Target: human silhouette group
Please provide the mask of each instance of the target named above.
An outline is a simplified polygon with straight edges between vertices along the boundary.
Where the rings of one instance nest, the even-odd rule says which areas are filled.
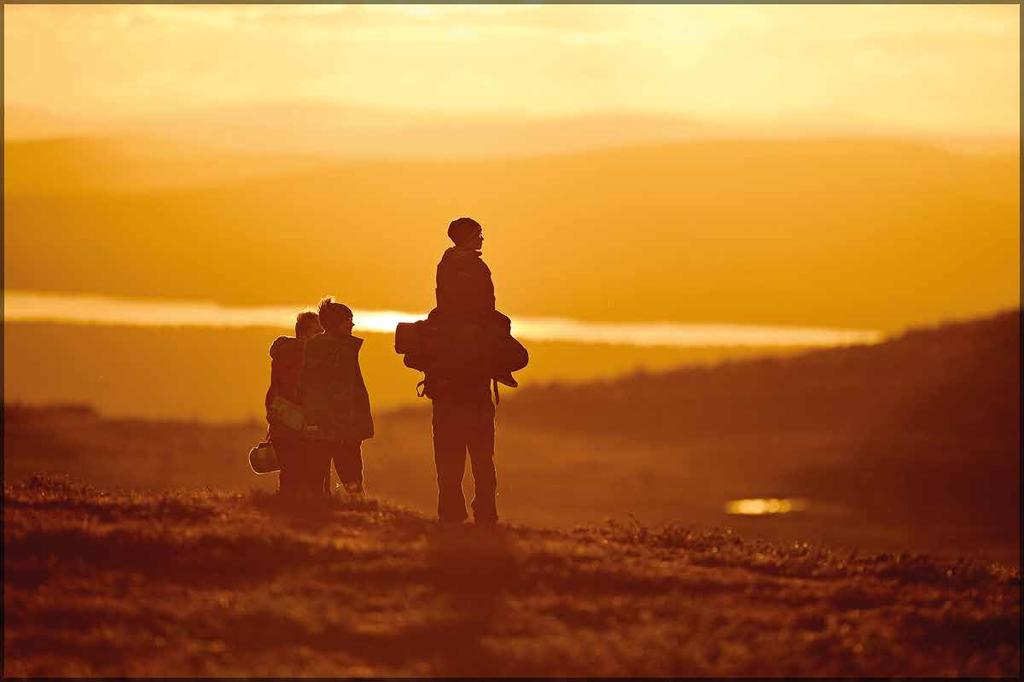
[[[404,356],[405,365],[425,373],[416,390],[432,402],[433,446],[438,495],[437,518],[444,525],[458,525],[470,518],[462,488],[467,452],[476,487],[471,506],[474,523],[481,525],[497,524],[494,420],[499,384],[517,386],[511,372],[527,365],[527,352],[511,335],[510,319],[496,310],[494,288],[490,270],[482,258],[484,236],[480,223],[465,216],[449,223],[447,233],[453,245],[444,252],[436,271],[436,306],[422,322],[398,325],[394,349]],[[369,395],[359,364],[360,338],[353,336],[353,310],[329,296],[322,299],[316,310],[297,314],[294,337],[280,336],[271,345],[271,382],[264,401],[269,425],[267,440],[279,467],[279,496],[288,502],[300,506],[317,505],[333,496],[360,499],[364,494],[361,442],[375,435]],[[331,491],[331,463],[340,483]]]

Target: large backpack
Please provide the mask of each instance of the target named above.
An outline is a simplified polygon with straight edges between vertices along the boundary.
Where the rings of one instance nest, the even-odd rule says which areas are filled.
[[[475,370],[497,382],[514,387],[518,385],[511,373],[527,366],[529,358],[526,348],[510,334],[510,319],[497,311],[491,324],[446,320],[432,311],[427,319],[411,323],[399,323],[396,328],[395,351],[404,356],[404,364],[413,369],[439,376],[463,373],[468,369]]]

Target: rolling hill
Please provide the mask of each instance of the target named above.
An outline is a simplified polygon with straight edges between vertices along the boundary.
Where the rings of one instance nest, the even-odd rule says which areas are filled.
[[[339,159],[366,158],[411,159],[513,157],[533,156],[618,146],[671,142],[698,138],[735,136],[745,130],[735,126],[713,125],[675,114],[633,113],[598,113],[556,116],[527,116],[495,113],[451,114],[439,112],[391,109],[313,101],[294,100],[285,102],[265,101],[241,105],[198,108],[180,107],[171,112],[108,117],[105,121],[78,119],[24,107],[5,107],[5,140],[18,141],[87,136],[155,138],[186,147],[199,145],[230,157],[239,153],[277,156],[301,154]]]
[[[654,320],[859,327],[889,330],[1019,305],[1019,160],[1015,149],[1004,154],[960,154],[916,143],[885,139],[694,141],[523,158],[463,160],[319,160],[311,167],[308,159],[185,150],[175,159],[172,144],[138,141],[5,142],[5,284],[6,288],[214,300],[232,303],[298,303],[332,292],[359,309],[428,310],[433,304],[433,268],[446,245],[445,227],[454,215],[474,215],[486,225],[486,257],[494,272],[500,306],[509,313],[605,320]]]
[[[962,553],[1013,562],[1019,561],[1020,459],[1020,310],[988,318],[911,331],[884,344],[803,353],[789,358],[750,360],[631,376],[587,385],[534,387],[504,397],[498,411],[499,508],[511,521],[563,527],[632,515],[644,523],[687,522],[728,525],[752,536],[885,551],[911,549],[943,556]],[[254,478],[244,462],[245,453],[265,432],[262,422],[212,424],[103,417],[91,411],[5,405],[4,472],[8,480],[21,480],[35,472],[69,472],[85,482],[153,488],[211,485],[225,490],[274,489],[273,477]],[[363,445],[368,484],[374,493],[426,512],[434,508],[434,491],[429,409],[411,408],[377,416],[377,436]],[[733,517],[722,512],[730,499],[767,497],[800,498],[809,503],[805,511],[772,517]]]
[[[224,155],[214,160],[209,149],[192,143],[147,137],[118,137],[110,136],[31,139],[5,143],[5,193],[17,196],[87,196],[172,190],[193,187],[228,186],[262,177],[277,177],[281,174],[316,169],[323,164],[323,158],[293,154],[278,154],[273,157],[244,151]]]
[[[695,476],[718,481],[717,490],[726,497],[760,497],[767,490],[817,497],[873,517],[932,525],[932,536],[957,529],[972,533],[976,539],[1001,537],[1013,547],[1019,535],[1021,430],[1021,315],[1019,310],[984,319],[913,330],[876,346],[807,352],[793,357],[730,362],[712,367],[690,367],[664,373],[638,375],[583,386],[534,388],[505,404],[502,418],[520,429],[543,429],[625,444],[623,450],[639,447],[678,447],[675,464]]]

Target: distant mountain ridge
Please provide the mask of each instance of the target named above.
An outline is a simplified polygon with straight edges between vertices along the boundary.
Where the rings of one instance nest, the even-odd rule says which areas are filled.
[[[462,114],[411,110],[396,110],[313,101],[271,102],[112,117],[104,120],[84,119],[21,107],[5,107],[5,142],[74,137],[136,137],[161,138],[189,146],[200,145],[224,152],[314,156],[337,159],[455,159],[514,158],[638,145],[733,139],[766,140],[795,140],[817,138],[903,139],[973,151],[1007,153],[1017,147],[1019,140],[996,136],[941,136],[853,121],[839,122],[828,112],[806,112],[777,121],[713,123],[681,114],[631,111],[588,112],[546,116],[479,112]]]
[[[141,139],[5,143],[5,278],[10,288],[135,296],[213,299],[227,303],[270,304],[316,299],[331,290],[362,309],[428,310],[431,306],[433,269],[447,242],[443,229],[455,215],[473,215],[487,226],[486,258],[493,271],[501,305],[522,314],[600,320],[705,322],[896,329],[955,316],[971,316],[1019,304],[1019,158],[1015,155],[957,155],[921,143],[876,139],[690,141],[521,158],[474,160],[330,160],[298,155],[231,154]]]
[[[323,166],[323,158],[296,154],[279,154],[269,158],[266,154],[241,151],[220,155],[212,162],[210,149],[205,146],[158,137],[138,136],[91,136],[46,138],[5,142],[5,192],[14,195],[64,195],[115,194],[229,185],[251,180],[316,169]]]
[[[96,136],[108,138],[143,137],[168,140],[192,146],[199,145],[224,152],[282,155],[314,155],[321,158],[436,159],[506,158],[569,152],[639,144],[672,142],[730,134],[731,128],[706,124],[683,116],[666,114],[614,113],[537,117],[488,114],[457,115],[428,112],[398,111],[317,103],[266,103],[253,105],[146,115],[103,121],[76,121],[47,113],[15,108],[5,129],[5,141],[14,142],[75,136]]]

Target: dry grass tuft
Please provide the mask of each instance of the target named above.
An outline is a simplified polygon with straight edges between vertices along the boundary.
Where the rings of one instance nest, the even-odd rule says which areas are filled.
[[[371,499],[295,510],[268,493],[230,494],[206,489],[159,493],[96,489],[62,478],[34,477],[5,489],[5,674],[38,676],[511,675],[860,675],[1020,675],[1020,571],[972,561],[943,562],[918,555],[842,555],[802,543],[781,545],[743,539],[729,530],[616,523],[564,533],[512,526],[440,528],[418,514]]]

